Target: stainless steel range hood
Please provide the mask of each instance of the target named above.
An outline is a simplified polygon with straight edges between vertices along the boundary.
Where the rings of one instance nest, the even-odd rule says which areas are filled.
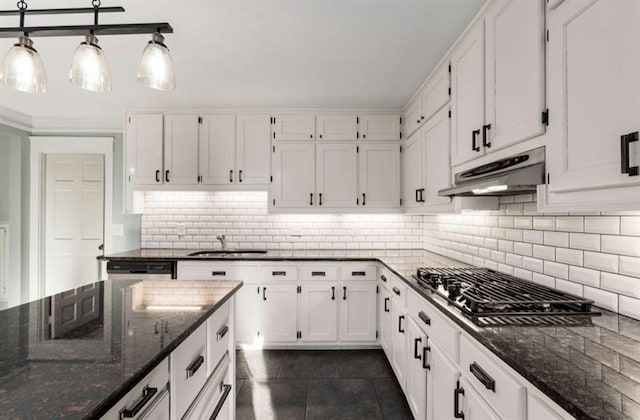
[[[493,196],[514,195],[537,191],[537,185],[544,184],[545,180],[545,151],[544,146],[536,149],[473,168],[456,174],[454,179],[456,186],[438,191],[438,195],[451,197],[460,196]]]

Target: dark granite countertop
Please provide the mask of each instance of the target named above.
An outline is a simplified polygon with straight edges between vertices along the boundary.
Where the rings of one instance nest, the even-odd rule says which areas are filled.
[[[25,419],[64,418],[98,418],[106,412],[231,296],[243,285],[241,281],[167,282],[130,280],[110,280],[92,284],[73,290],[0,311],[0,418]],[[155,311],[148,310],[147,305],[190,305],[190,308]],[[170,297],[176,286],[193,292],[185,291],[179,302]],[[83,314],[77,317],[73,313]]]
[[[249,260],[328,260],[332,261],[367,260],[380,262],[402,278],[406,283],[450,318],[458,325],[568,412],[579,419],[601,420],[640,419],[640,321],[598,308],[603,316],[591,318],[593,325],[576,327],[518,327],[478,328],[470,322],[455,315],[456,309],[449,307],[444,299],[422,288],[411,277],[417,267],[454,267],[467,265],[454,260],[422,250],[403,249],[391,250],[279,250],[253,256],[207,258],[186,256],[195,250],[172,250],[142,249],[105,257],[114,260],[160,259]]]

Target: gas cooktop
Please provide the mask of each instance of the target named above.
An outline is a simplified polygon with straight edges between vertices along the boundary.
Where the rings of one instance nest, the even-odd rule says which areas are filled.
[[[478,326],[488,327],[520,325],[525,326],[539,326],[586,325],[591,324],[591,316],[602,314],[591,309],[594,301],[485,268],[419,268],[414,276],[419,285],[437,293],[458,309]]]

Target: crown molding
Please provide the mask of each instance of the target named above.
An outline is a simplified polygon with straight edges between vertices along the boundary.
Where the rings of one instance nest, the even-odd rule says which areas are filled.
[[[33,126],[33,118],[26,114],[3,107],[0,107],[0,125],[4,125],[15,129],[31,133]]]
[[[33,117],[33,121],[32,125],[31,134],[35,135],[54,134],[84,134],[88,133],[97,134],[106,134],[119,133],[123,131],[123,123],[121,118],[71,118],[49,117]]]

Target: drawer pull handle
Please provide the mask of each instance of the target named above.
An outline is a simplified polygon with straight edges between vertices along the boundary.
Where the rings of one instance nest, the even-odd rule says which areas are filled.
[[[195,375],[195,374],[203,364],[204,362],[204,358],[201,354],[186,368],[186,377],[187,379]]]
[[[387,282],[387,280],[386,276],[382,275],[381,274],[381,279],[383,282]]]
[[[272,276],[285,276],[287,275],[286,271],[272,271]]]
[[[400,296],[401,292],[397,287],[393,287],[392,289],[395,294],[399,296]]]
[[[427,353],[431,351],[430,346],[425,346],[424,348],[423,346],[422,361],[422,365],[424,369],[429,370],[430,370],[430,365],[431,364],[427,363]]]
[[[390,298],[388,297],[384,299],[384,312],[390,312],[389,307],[388,309],[388,305]]]
[[[347,287],[345,286],[343,286],[343,300],[347,300]]]
[[[226,276],[226,271],[212,271],[211,275],[215,277],[216,276]]]
[[[219,341],[227,334],[228,330],[229,329],[227,325],[225,325],[217,331],[216,335],[217,341]]]
[[[222,409],[227,398],[232,388],[232,385],[228,384],[221,384],[222,395],[221,396],[212,414],[209,418],[209,420],[215,420],[219,414]]]
[[[266,287],[263,287],[263,301],[266,301],[267,300],[266,295]]]
[[[158,389],[154,387],[145,386],[142,392],[142,396],[136,401],[134,405],[131,409],[125,408],[120,412],[120,419],[129,418],[134,418],[142,409],[148,402],[152,400]]]
[[[366,276],[366,272],[364,271],[352,271],[351,275],[354,276]]]
[[[422,338],[419,337],[414,339],[414,358],[420,360],[422,359],[422,357],[420,353],[418,351],[418,344],[422,342]]]
[[[493,391],[495,394],[495,380],[488,374],[474,361],[470,366],[470,371],[487,389]]]
[[[464,397],[464,389],[460,387],[458,382],[455,389],[454,390],[454,417],[458,419],[464,419],[464,413],[460,411],[459,406],[459,395],[463,395]]]
[[[431,321],[430,317],[424,313],[426,312],[420,311],[418,315],[419,318],[427,325],[431,325]]]
[[[403,327],[402,322],[406,316],[402,315],[400,317],[399,315],[398,328],[398,332],[405,334],[405,329]]]
[[[332,295],[331,300],[335,300],[335,286],[333,286],[331,287],[332,293]]]
[[[160,170],[156,170],[155,173],[155,177],[156,183],[160,183]]]
[[[310,274],[314,277],[320,276],[322,277],[326,276],[326,272],[322,271],[314,271]]]

